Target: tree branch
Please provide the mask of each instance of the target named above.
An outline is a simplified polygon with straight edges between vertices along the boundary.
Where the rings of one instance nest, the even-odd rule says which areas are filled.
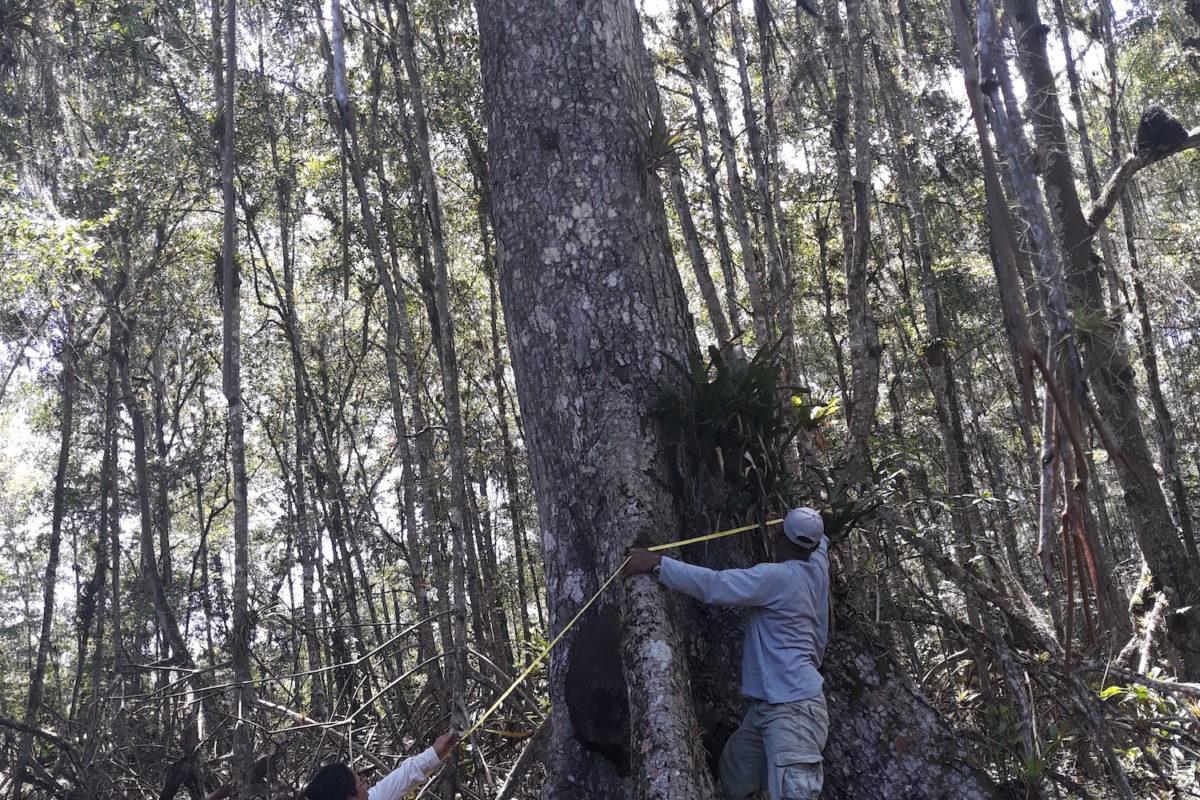
[[[25,723],[21,721],[4,715],[0,715],[0,726],[7,727],[45,740],[55,745],[75,763],[79,763],[78,755],[73,745],[62,737],[52,731]]]
[[[1112,212],[1126,186],[1139,171],[1183,151],[1200,147],[1200,127],[1190,132],[1187,138],[1166,149],[1145,155],[1129,154],[1109,179],[1098,197],[1088,208],[1086,214],[1087,222],[1091,231],[1095,232]]]

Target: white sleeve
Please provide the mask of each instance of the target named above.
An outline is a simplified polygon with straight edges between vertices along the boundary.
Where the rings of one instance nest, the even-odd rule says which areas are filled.
[[[401,800],[414,788],[425,781],[440,761],[434,749],[430,747],[421,753],[406,760],[368,791],[369,800]]]

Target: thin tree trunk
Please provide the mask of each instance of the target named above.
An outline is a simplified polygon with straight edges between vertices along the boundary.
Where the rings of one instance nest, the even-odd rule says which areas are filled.
[[[783,338],[785,384],[796,374],[797,360],[793,306],[787,291],[787,268],[780,233],[782,221],[773,191],[771,173],[775,162],[768,158],[769,145],[764,144],[762,131],[758,123],[749,77],[745,44],[745,34],[738,5],[732,2],[729,6],[733,47],[737,62],[742,99],[742,107],[765,240],[765,260],[769,289],[767,296],[769,308],[773,310],[769,323]],[[759,64],[764,83],[765,104],[771,107],[769,71],[766,60]]]
[[[681,232],[690,261],[708,313],[709,319],[719,344],[728,343],[732,337],[709,269],[709,265],[693,219],[686,190],[682,176],[682,169],[678,156],[673,153],[668,159],[667,167],[672,199],[679,219]]]
[[[272,167],[275,174],[276,199],[283,278],[283,320],[291,361],[294,419],[294,450],[292,464],[292,482],[297,533],[296,549],[301,566],[301,592],[307,668],[312,672],[310,716],[321,721],[329,714],[322,665],[320,640],[317,635],[316,600],[313,588],[314,574],[314,560],[321,557],[311,527],[309,516],[305,459],[310,447],[308,439],[308,396],[306,392],[302,349],[295,295],[295,269],[293,264],[291,243],[292,173],[284,174],[277,147],[278,135],[273,124],[268,122]],[[268,107],[265,116],[269,121],[273,114]],[[263,73],[260,48],[260,75]]]
[[[1082,84],[1076,65],[1076,59],[1071,42],[1064,0],[1053,0],[1054,14],[1064,59],[1069,88],[1069,98],[1075,118],[1074,122],[1078,137],[1090,199],[1094,201],[1100,196],[1100,185],[1086,113],[1083,103]],[[1119,293],[1119,280],[1116,273],[1117,255],[1107,229],[1098,231],[1109,292],[1109,301],[1114,312],[1118,314],[1121,307]],[[1120,153],[1120,149],[1113,149],[1114,158]]]
[[[421,178],[433,255],[435,297],[439,324],[433,335],[440,341],[441,368],[450,454],[450,506],[449,510],[453,579],[453,629],[455,652],[451,674],[451,684],[455,705],[451,715],[456,726],[465,726],[467,713],[464,703],[467,670],[467,561],[476,561],[473,542],[467,531],[466,460],[459,386],[459,373],[449,295],[449,263],[444,236],[444,226],[439,193],[433,168],[421,73],[415,55],[415,28],[406,0],[396,0],[397,14],[401,28],[400,47],[407,77]],[[453,761],[446,791],[453,793],[455,782]],[[482,595],[479,586],[473,586],[476,598]]]
[[[77,355],[75,348],[72,313],[67,310],[64,337],[59,354],[61,397],[59,420],[60,441],[51,507],[51,524],[47,545],[47,560],[43,580],[43,609],[35,664],[31,672],[24,716],[26,725],[36,728],[43,701],[46,671],[50,653],[57,591],[58,569],[63,522],[67,512],[67,476],[71,453],[74,418]],[[24,796],[24,783],[28,765],[33,756],[33,731],[29,730],[22,735],[12,770],[12,797],[16,800]]]
[[[237,23],[237,0],[225,0],[224,21],[224,80],[216,88],[223,93],[222,188],[224,207],[222,247],[222,388],[228,407],[229,451],[233,490],[234,575],[232,628],[230,650],[235,683],[233,701],[237,714],[235,726],[233,759],[236,766],[239,797],[248,791],[242,780],[250,763],[253,745],[250,725],[242,718],[253,707],[249,651],[252,634],[248,605],[249,586],[248,505],[244,425],[241,380],[241,332],[240,271],[237,255],[237,226],[234,175],[235,94],[237,71],[236,31]]]
[[[738,236],[743,267],[750,296],[753,324],[758,344],[763,347],[773,343],[774,335],[770,322],[771,318],[766,291],[762,284],[750,226],[750,219],[742,184],[736,148],[730,123],[730,113],[720,81],[713,52],[714,41],[711,20],[700,0],[689,0],[696,25],[699,60],[716,117],[722,156],[725,166],[731,213]]]
[[[1080,410],[1076,392],[1080,390],[1080,365],[1071,333],[1062,261],[1053,241],[1047,212],[1033,174],[1028,154],[1021,152],[1020,142],[1015,133],[1021,126],[1021,120],[1009,118],[1011,107],[1002,100],[1002,88],[1010,83],[1006,62],[1001,56],[990,0],[982,0],[979,9],[980,63],[988,80],[991,114],[997,140],[1005,153],[1009,170],[1026,223],[1026,234],[1034,245],[1039,281],[1043,285],[1045,299],[1044,316],[1048,325],[1046,356],[1049,374],[1065,388],[1069,406],[1054,409],[1057,425],[1050,429],[1048,416],[1044,421],[1043,435],[1053,435],[1059,424],[1079,431]],[[1115,582],[1114,571],[1106,552],[1096,541],[1097,590],[1107,629],[1120,639],[1125,635],[1125,618],[1120,612],[1123,601]],[[1064,470],[1071,470],[1080,477],[1081,481],[1063,481],[1065,503],[1073,507],[1077,498],[1081,512],[1086,505],[1086,462],[1074,447],[1065,451],[1059,446],[1056,454]],[[1054,496],[1042,494],[1040,545],[1044,574],[1050,563],[1049,553],[1051,533],[1056,527],[1049,508]],[[1047,390],[1046,405],[1054,403]],[[1068,459],[1078,462],[1069,466]]]
[[[980,88],[979,72],[974,56],[974,46],[962,0],[947,0],[953,22],[956,45],[981,157],[991,248],[991,260],[996,277],[1004,326],[1018,384],[1022,387],[1023,427],[1027,428],[1033,425],[1032,377],[1023,353],[1032,344],[1026,321],[1026,308],[1021,295],[1022,282],[1018,272],[1017,240],[1000,179],[1000,169],[988,133],[988,121]],[[1032,449],[1032,438],[1027,436],[1027,448]]]
[[[486,188],[487,183],[486,164],[480,164],[479,176],[481,194],[480,219],[481,239],[484,250],[484,267],[487,274],[489,287],[489,313],[491,356],[491,377],[496,399],[496,416],[501,437],[502,461],[509,518],[511,526],[516,572],[516,587],[520,633],[518,662],[523,664],[526,659],[525,649],[531,642],[529,619],[529,592],[527,588],[526,553],[523,512],[523,499],[516,467],[512,437],[508,417],[507,391],[501,343],[497,281],[497,261],[491,247],[490,225],[492,218],[491,197]]]
[[[1177,519],[1194,570],[1200,570],[1200,551],[1179,461],[1175,423],[1162,389],[1153,329],[1141,276],[1141,262],[1137,245],[1137,220],[1132,197],[1137,191],[1136,179],[1132,179],[1120,200],[1121,219],[1138,317],[1137,339],[1153,407],[1163,478],[1171,492]],[[1117,54],[1113,31],[1115,21],[1110,0],[1100,0],[1100,26],[1105,52],[1105,61],[1109,82],[1109,99],[1108,118],[1111,149],[1115,161],[1123,151],[1118,101],[1120,86],[1117,70]],[[1101,228],[1100,235],[1107,236],[1107,228]],[[1099,193],[1092,191],[1093,201]]]
[[[842,182],[849,180],[853,211],[850,225],[843,219],[843,229],[852,231],[845,256],[848,335],[851,367],[850,398],[848,408],[850,474],[854,480],[866,480],[870,465],[868,442],[876,415],[881,353],[877,324],[869,299],[868,261],[871,236],[870,222],[871,162],[869,103],[866,57],[862,32],[862,0],[846,0],[847,59],[854,105],[854,171],[852,177],[847,174],[841,176]],[[831,1],[826,12],[827,27],[834,28],[837,17],[836,5]],[[835,133],[835,147],[845,147],[845,139]],[[829,30],[830,38],[840,43],[840,31]]]
[[[721,195],[717,171],[712,161],[708,125],[705,116],[705,107],[694,77],[699,68],[692,56],[687,77],[690,96],[692,100],[700,145],[701,164],[705,177],[705,183],[709,199],[713,230],[723,277],[723,284],[731,334],[738,337],[741,333],[740,309],[732,253],[727,234],[723,200]],[[690,34],[690,28],[683,28],[684,35]],[[686,15],[681,18],[681,24],[687,20]]]

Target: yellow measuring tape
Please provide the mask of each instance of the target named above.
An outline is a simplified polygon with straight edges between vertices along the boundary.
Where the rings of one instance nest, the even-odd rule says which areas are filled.
[[[479,729],[491,715],[495,713],[516,688],[524,682],[579,620],[595,601],[618,576],[629,560],[627,556],[611,575],[606,578],[594,594],[589,598],[572,618],[501,695],[471,726],[463,735],[461,741],[464,741]],[[674,548],[718,539],[781,523],[783,519],[773,519],[761,524],[757,523],[646,548],[652,552],[658,552]]]

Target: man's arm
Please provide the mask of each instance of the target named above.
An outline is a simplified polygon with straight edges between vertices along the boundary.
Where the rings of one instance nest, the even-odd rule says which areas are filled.
[[[822,535],[819,543],[817,547],[810,558],[818,558],[827,565],[828,563],[828,556],[829,540],[827,536]]]
[[[414,788],[425,781],[458,741],[459,737],[454,733],[449,733],[438,738],[433,745],[421,753],[402,762],[400,766],[389,774],[368,791],[369,800],[401,800]]]
[[[667,587],[686,594],[705,603],[729,606],[764,606],[777,596],[780,588],[769,565],[761,564],[748,569],[712,570],[641,550],[635,550],[623,571],[623,577],[652,571],[656,567],[660,567],[659,580]]]

